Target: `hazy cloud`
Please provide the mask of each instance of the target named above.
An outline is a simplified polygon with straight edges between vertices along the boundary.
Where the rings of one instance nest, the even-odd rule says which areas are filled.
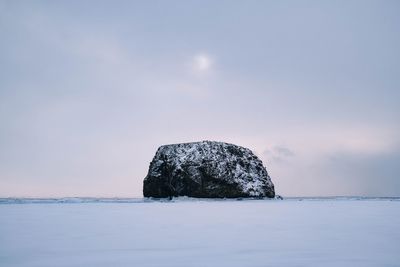
[[[321,159],[319,172],[323,181],[328,187],[331,186],[346,195],[356,191],[358,195],[379,196],[383,195],[390,196],[395,196],[399,195],[400,181],[400,153],[399,147],[395,147],[389,152],[371,154],[359,153],[339,152],[329,155]]]
[[[288,161],[288,158],[295,156],[294,152],[288,148],[283,146],[274,146],[270,149],[268,149],[264,150],[263,155],[264,156],[266,157],[267,161],[286,162]]]

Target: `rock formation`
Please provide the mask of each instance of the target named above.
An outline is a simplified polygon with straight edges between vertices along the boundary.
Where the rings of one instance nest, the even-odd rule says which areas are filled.
[[[150,165],[148,173],[144,180],[143,193],[145,197],[151,197],[160,198],[178,196],[183,196],[209,198],[265,197],[271,198],[275,196],[274,186],[265,168],[262,163],[249,149],[234,145],[221,142],[204,141],[198,142],[167,145],[159,147]]]

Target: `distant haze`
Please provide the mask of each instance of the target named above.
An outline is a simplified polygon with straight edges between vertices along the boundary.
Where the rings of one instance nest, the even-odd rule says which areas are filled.
[[[143,179],[158,145],[205,140],[223,141],[250,148],[262,159],[275,185],[276,193],[285,196],[330,196],[334,195],[399,196],[400,190],[400,1],[175,1],[0,1],[0,197],[35,197],[89,196],[106,197],[141,197]]]

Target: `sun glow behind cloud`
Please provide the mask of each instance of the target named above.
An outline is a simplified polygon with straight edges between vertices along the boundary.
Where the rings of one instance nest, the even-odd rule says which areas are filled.
[[[202,53],[195,56],[194,55],[193,61],[193,65],[195,70],[199,72],[205,72],[209,70],[212,66],[213,62],[209,55],[205,54],[206,53]]]

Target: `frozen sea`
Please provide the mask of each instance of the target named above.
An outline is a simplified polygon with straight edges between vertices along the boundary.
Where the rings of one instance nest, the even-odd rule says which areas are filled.
[[[292,198],[281,200],[210,200],[176,199],[169,201],[156,201],[141,199],[0,199],[0,266],[42,267],[73,266],[131,266],[135,267],[160,266],[182,267],[229,266],[336,266],[400,266],[400,202],[398,198]]]

